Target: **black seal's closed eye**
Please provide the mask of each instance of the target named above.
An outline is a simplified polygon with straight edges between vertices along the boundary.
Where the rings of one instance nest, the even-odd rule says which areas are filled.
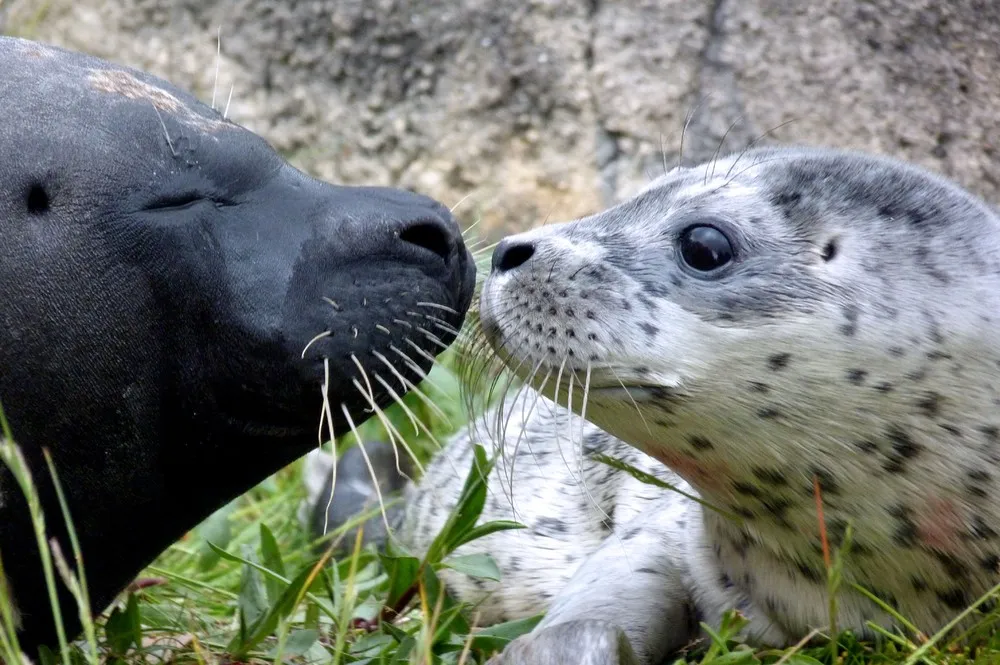
[[[148,211],[163,212],[176,211],[187,208],[202,202],[212,202],[218,204],[222,204],[222,202],[216,201],[210,197],[191,192],[165,196],[156,199],[143,208]]]
[[[729,264],[733,259],[735,254],[732,244],[725,234],[714,226],[702,224],[688,226],[679,236],[680,256],[684,263],[695,272],[706,274],[711,273]]]

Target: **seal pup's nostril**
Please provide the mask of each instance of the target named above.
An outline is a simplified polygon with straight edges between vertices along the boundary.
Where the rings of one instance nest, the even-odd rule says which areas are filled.
[[[422,220],[408,226],[400,232],[399,237],[403,241],[423,248],[433,252],[446,261],[450,258],[455,246],[454,238],[444,227],[443,223],[430,220]]]
[[[533,256],[535,249],[534,244],[523,242],[510,242],[508,239],[500,242],[494,251],[492,258],[492,269],[497,272],[506,272],[517,268],[524,264]]]

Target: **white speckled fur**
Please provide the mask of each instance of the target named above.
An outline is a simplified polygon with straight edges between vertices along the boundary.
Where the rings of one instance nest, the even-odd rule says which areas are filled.
[[[518,519],[530,529],[493,535],[463,548],[492,554],[504,575],[500,585],[479,583],[457,573],[445,573],[446,585],[461,599],[480,603],[482,624],[549,611],[544,623],[518,643],[530,644],[557,624],[623,629],[641,663],[656,663],[698,635],[697,619],[715,623],[725,609],[737,607],[748,616],[750,640],[783,646],[830,622],[813,489],[814,476],[822,481],[826,526],[836,546],[851,521],[856,545],[844,577],[880,594],[924,631],[935,631],[1000,578],[1000,487],[993,472],[1000,455],[1000,221],[991,209],[950,182],[897,162],[853,153],[805,149],[765,149],[721,160],[706,180],[706,166],[672,171],[632,199],[597,215],[512,236],[506,244],[531,244],[534,252],[522,265],[489,275],[480,304],[483,329],[501,359],[550,398],[560,366],[563,388],[576,370],[572,411],[581,412],[581,384],[589,361],[591,389],[584,422],[561,407],[531,391],[505,403],[510,422],[499,442],[489,413],[479,426],[455,438],[410,493],[401,535],[418,552],[435,536],[462,486],[473,431],[486,446],[503,448],[483,519]],[[675,248],[679,231],[699,219],[722,225],[736,244],[738,261],[713,280],[682,271]],[[647,485],[587,457],[590,449],[619,458],[741,516],[735,523],[678,494]],[[890,617],[846,586],[839,599],[838,625],[866,634],[868,620],[890,626]],[[580,651],[535,643],[550,663],[579,662]],[[609,389],[627,383],[637,403]],[[498,662],[526,662],[511,648]],[[608,649],[613,640],[595,634],[592,643]]]

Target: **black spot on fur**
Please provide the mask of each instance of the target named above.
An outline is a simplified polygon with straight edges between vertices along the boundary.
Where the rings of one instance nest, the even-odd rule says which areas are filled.
[[[819,480],[821,490],[824,495],[840,495],[840,490],[839,486],[832,474],[828,471],[819,467],[813,467],[812,472]],[[813,495],[813,489],[811,485],[808,489],[808,495]]]
[[[764,467],[756,467],[751,470],[754,476],[763,483],[774,486],[783,486],[787,485],[787,480],[784,474],[779,470],[763,468]]]
[[[854,443],[860,451],[869,454],[873,454],[878,452],[878,448],[877,444],[870,440],[861,440]]]
[[[969,604],[969,600],[968,595],[965,590],[956,587],[943,592],[938,592],[937,596],[939,600],[951,609],[956,611],[965,609]]]
[[[980,428],[980,432],[984,435],[989,443],[993,444],[1000,443],[1000,429],[996,426],[984,426]]]
[[[992,477],[990,473],[986,471],[977,469],[967,471],[967,475],[969,479],[975,482],[986,482],[990,481]]]
[[[659,328],[648,322],[643,322],[640,326],[645,333],[650,337],[656,337],[659,332]]]
[[[927,590],[928,586],[926,581],[922,578],[918,576],[913,576],[910,578],[911,586],[915,591],[920,592]]]
[[[759,418],[764,419],[773,419],[780,418],[782,415],[781,411],[775,407],[771,406],[759,408],[756,413]]]
[[[934,556],[939,562],[947,575],[954,580],[962,580],[966,578],[969,572],[967,566],[955,557],[951,555],[938,552],[934,552]]]
[[[922,446],[913,441],[907,432],[897,425],[893,425],[888,429],[886,436],[892,447],[892,451],[883,467],[887,471],[891,473],[901,473],[905,471],[905,462],[917,456],[922,451]]]
[[[771,200],[772,205],[783,208],[791,207],[797,205],[801,200],[802,196],[800,192],[786,192],[782,191],[774,195]]]
[[[888,382],[880,382],[874,386],[875,390],[885,394],[893,391],[894,387],[892,383]]]
[[[709,450],[714,448],[712,442],[703,436],[694,435],[687,438],[692,447],[697,450]]]
[[[923,415],[932,418],[937,417],[940,413],[941,403],[943,398],[940,394],[931,391],[925,393],[917,402],[917,406]]]
[[[847,381],[853,385],[859,386],[863,384],[868,373],[866,370],[856,368],[847,370]]]
[[[888,349],[888,353],[893,356],[897,357],[901,357],[905,355],[905,348],[897,346],[893,346]]]
[[[786,511],[791,505],[790,501],[782,497],[766,497],[760,500],[761,504],[780,525],[787,526]]]
[[[988,573],[992,575],[996,575],[1000,574],[1000,557],[996,554],[991,554],[981,559],[980,564],[983,569]]]
[[[796,566],[802,577],[811,582],[815,583],[819,583],[823,578],[819,571],[813,567],[803,562],[797,562]]]
[[[791,358],[791,354],[786,352],[772,355],[768,359],[768,365],[771,370],[776,371],[786,368]]]
[[[991,540],[997,537],[996,531],[989,526],[983,519],[981,516],[976,516],[973,520],[970,529],[970,535],[973,539],[980,540]]]
[[[916,545],[917,539],[918,528],[912,517],[912,512],[906,505],[897,505],[889,511],[890,516],[895,520],[895,527],[893,531],[893,539],[896,544],[907,548],[911,548]]]
[[[541,535],[549,536],[565,534],[567,530],[566,524],[561,520],[549,517],[540,517],[535,524],[534,531]]]
[[[753,497],[759,497],[762,495],[761,491],[757,486],[741,481],[733,482],[733,490],[742,495]]]
[[[754,393],[763,394],[767,394],[770,390],[770,386],[764,383],[751,381],[749,384],[749,390]]]

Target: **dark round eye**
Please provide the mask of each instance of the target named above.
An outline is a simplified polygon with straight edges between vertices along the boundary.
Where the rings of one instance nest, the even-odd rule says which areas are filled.
[[[680,236],[680,255],[686,265],[695,271],[707,273],[718,269],[730,263],[734,257],[734,253],[732,245],[724,233],[715,227],[706,225],[693,225],[684,230]]]

